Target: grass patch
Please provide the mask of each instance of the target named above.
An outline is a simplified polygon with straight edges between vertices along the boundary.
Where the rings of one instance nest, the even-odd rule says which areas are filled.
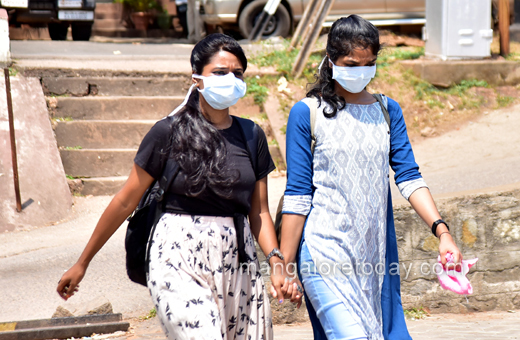
[[[9,76],[14,77],[18,75],[19,71],[18,69],[10,67],[9,70]]]
[[[417,59],[424,55],[424,47],[397,47],[395,48],[389,48],[383,49],[378,57],[377,62],[378,67],[385,67],[397,61],[404,60],[410,60]]]
[[[70,122],[74,120],[72,117],[68,116],[69,117],[57,117],[59,118],[53,117],[52,119],[53,123],[66,122]]]
[[[429,314],[421,307],[419,308],[413,308],[404,310],[404,314],[407,319],[412,320],[418,320],[426,318]]]
[[[290,40],[286,39],[283,43],[284,47],[283,49],[273,51],[265,53],[259,53],[248,59],[253,64],[259,67],[264,67],[273,66],[276,70],[278,72],[289,80],[293,79],[292,75],[291,75],[294,62],[299,52],[299,49],[290,49]],[[325,51],[319,51],[311,54],[303,71],[303,76],[306,78],[312,78],[315,72],[317,67],[325,55]]]
[[[513,103],[515,99],[514,97],[508,96],[504,96],[498,95],[497,98],[496,97],[498,107],[504,107],[509,105]]]
[[[67,150],[80,150],[83,148],[80,146],[75,146],[73,147],[65,147],[62,149]]]
[[[266,80],[258,76],[246,78],[247,90],[246,95],[252,96],[255,104],[262,107],[266,100],[268,95],[268,89],[266,85]]]
[[[76,179],[76,178],[70,175],[66,175],[66,178],[70,180],[72,180]]]
[[[155,307],[151,309],[147,315],[143,316],[140,317],[141,320],[148,320],[156,317],[157,316],[157,312]]]

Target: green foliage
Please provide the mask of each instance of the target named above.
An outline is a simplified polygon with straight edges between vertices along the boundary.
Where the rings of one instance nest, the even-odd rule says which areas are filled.
[[[405,86],[411,88],[415,93],[415,99],[423,101],[428,107],[433,108],[438,107],[442,109],[446,107],[442,100],[443,99],[448,99],[449,96],[456,96],[460,98],[461,102],[458,109],[472,108],[476,108],[481,105],[484,99],[480,96],[476,96],[468,90],[475,87],[484,87],[488,88],[489,84],[483,80],[462,80],[460,83],[446,89],[440,89],[418,77],[410,70],[405,70],[403,73],[403,78],[407,84]]]
[[[294,78],[291,75],[294,62],[299,52],[299,49],[290,49],[290,41],[286,39],[283,43],[285,48],[270,52],[260,53],[250,58],[249,61],[256,66],[261,67],[273,66],[280,74],[285,76],[289,80]],[[310,53],[311,54],[307,63],[306,67],[304,67],[303,74],[306,78],[312,77],[317,70],[317,66],[321,61],[323,57],[323,52]],[[316,68],[311,66],[316,63]]]
[[[80,150],[83,148],[80,146],[76,146],[72,147],[64,147],[64,150]]]
[[[504,96],[498,95],[496,99],[497,101],[498,107],[504,107],[509,105],[513,103],[515,99],[514,97],[508,96]]]
[[[424,55],[424,47],[396,47],[398,48],[383,49],[378,57],[377,62],[378,67],[385,67],[392,63],[396,61],[403,60],[410,60],[417,59]]]
[[[424,319],[428,314],[422,307],[418,308],[413,308],[405,310],[404,309],[404,314],[407,319],[411,320],[415,320]]]
[[[157,316],[157,312],[155,307],[151,309],[147,315],[143,316],[140,317],[141,320],[148,320]]]
[[[9,76],[14,77],[15,75],[16,77],[19,72],[19,70],[15,68],[10,67],[9,70]]]
[[[260,78],[261,77],[258,76],[254,77],[245,78],[247,86],[247,91],[246,95],[252,95],[254,100],[254,103],[259,106],[262,106],[265,102],[267,98],[268,92],[268,88],[265,86],[261,84]]]
[[[70,180],[72,180],[76,179],[76,178],[70,175],[66,175],[66,178]]]
[[[115,2],[120,3],[121,3],[128,6],[132,11],[137,12],[146,12],[154,9],[161,10],[161,8],[157,1],[153,0],[114,0]]]
[[[489,85],[486,81],[482,80],[479,80],[473,79],[471,80],[463,80],[458,84],[449,88],[447,91],[448,94],[462,95],[466,93],[470,88],[475,87],[489,87]]]

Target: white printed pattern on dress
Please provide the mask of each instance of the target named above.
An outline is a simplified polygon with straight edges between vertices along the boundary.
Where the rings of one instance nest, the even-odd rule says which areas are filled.
[[[389,140],[388,127],[378,102],[370,105],[359,105],[349,104],[333,118],[325,118],[323,114],[323,106],[317,109],[316,132],[317,143],[314,151],[313,168],[313,184],[316,189],[312,201],[313,208],[308,217],[305,233],[305,239],[311,255],[318,269],[324,263],[349,264],[354,267],[358,263],[369,264],[373,267],[384,262],[386,253],[386,234],[389,179]],[[370,275],[361,275],[357,272],[346,274],[339,270],[329,275],[322,275],[326,283],[350,311],[352,316],[365,330],[369,339],[382,339],[381,290],[384,276],[374,272]]]
[[[259,270],[248,272],[239,267],[236,235],[232,217],[194,216],[165,213],[158,223],[151,243],[148,285],[162,326],[168,339],[221,339],[225,340],[240,339],[260,339],[269,340],[273,339],[271,309],[263,279]],[[254,242],[247,222],[244,231],[246,253],[254,260],[254,265],[246,268],[259,268]]]

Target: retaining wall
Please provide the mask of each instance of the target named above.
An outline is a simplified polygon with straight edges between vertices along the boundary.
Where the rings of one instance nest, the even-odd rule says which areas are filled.
[[[395,202],[394,210],[401,265],[412,269],[406,277],[406,270],[401,267],[402,297],[404,308],[425,307],[434,312],[460,312],[520,309],[520,183],[501,190],[489,190],[484,193],[470,193],[457,195],[450,198],[435,199],[443,218],[449,222],[452,234],[466,259],[478,257],[479,261],[470,271],[469,278],[474,290],[473,295],[466,297],[441,289],[435,274],[428,274],[428,270],[436,261],[438,253],[438,242],[407,202]]]

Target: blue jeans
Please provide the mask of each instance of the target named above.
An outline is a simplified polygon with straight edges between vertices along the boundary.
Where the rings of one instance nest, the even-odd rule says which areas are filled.
[[[315,266],[304,240],[301,246],[300,257],[300,274],[308,302],[315,311],[324,332],[328,340],[367,340],[367,336],[361,326],[352,318],[351,314],[341,300],[332,292],[323,279],[318,270],[314,270]],[[313,329],[315,327],[313,322]]]

